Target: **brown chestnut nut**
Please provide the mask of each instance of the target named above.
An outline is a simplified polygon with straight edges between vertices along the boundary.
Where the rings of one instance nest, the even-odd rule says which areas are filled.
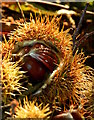
[[[13,54],[15,54],[14,61],[18,60],[23,57],[22,61],[21,62],[22,66],[22,70],[27,71],[26,75],[29,76],[29,82],[30,82],[34,85],[38,83],[43,81],[43,80],[47,79],[47,78],[53,71],[57,66],[59,63],[59,56],[60,52],[59,51],[56,47],[56,46],[49,42],[48,42],[41,40],[32,40],[34,41],[27,40],[29,41],[24,41],[20,44],[16,44],[14,49]]]
[[[66,113],[62,113],[53,117],[51,120],[74,120],[73,117],[70,112],[64,112]]]
[[[74,119],[75,120],[83,120],[81,114],[76,110],[72,110],[72,112],[71,113]]]
[[[51,120],[83,120],[83,119],[80,113],[76,110],[72,110],[71,112],[69,111],[67,111],[63,113],[61,113],[53,117]]]

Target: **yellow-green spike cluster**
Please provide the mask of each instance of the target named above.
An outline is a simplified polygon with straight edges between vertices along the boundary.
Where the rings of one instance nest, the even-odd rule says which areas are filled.
[[[12,96],[16,96],[17,95],[13,93],[16,92],[17,92],[21,94],[22,89],[23,90],[28,90],[22,86],[20,82],[20,80],[24,78],[25,77],[24,74],[26,72],[18,70],[20,69],[20,65],[19,67],[18,64],[20,62],[11,62],[10,59],[10,55],[6,56],[8,57],[5,56],[2,61],[1,74],[2,89],[2,99],[5,104],[8,102],[9,102],[10,98],[12,98]]]
[[[19,105],[16,109],[16,113],[15,117],[18,118],[46,118],[51,114],[50,109],[48,105],[47,103],[47,105],[43,107],[43,104],[38,105],[35,101],[31,102],[30,100],[29,102],[26,96],[26,100],[25,97],[23,101],[24,101],[23,106],[22,107],[21,100]]]

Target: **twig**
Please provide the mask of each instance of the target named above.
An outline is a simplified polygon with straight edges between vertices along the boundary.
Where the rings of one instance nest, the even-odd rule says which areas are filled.
[[[85,41],[88,37],[94,34],[94,31],[93,31],[89,33],[87,33],[78,41],[76,43],[73,50],[73,55],[74,55],[78,47],[79,47],[81,43]]]
[[[89,4],[90,3],[86,3],[85,9],[84,10],[82,14],[79,22],[75,32],[73,36],[73,48],[74,50],[75,42],[76,38],[79,33],[80,27],[81,29],[82,24],[86,11]]]
[[[24,20],[24,23],[26,23],[25,17],[22,9],[21,10],[21,6],[18,0],[17,0],[18,2],[17,3],[21,12],[22,16]]]
[[[36,3],[40,3],[50,5],[62,8],[67,9],[69,9],[69,6],[67,6],[55,3],[49,1],[39,0],[26,0],[26,2],[30,2],[34,3],[32,2]]]

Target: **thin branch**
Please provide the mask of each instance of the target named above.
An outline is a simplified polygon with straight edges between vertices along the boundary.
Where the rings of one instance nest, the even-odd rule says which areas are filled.
[[[67,9],[69,9],[69,6],[67,6],[55,3],[49,1],[39,0],[26,0],[26,2],[30,2],[34,3],[32,2],[36,3],[40,3],[50,5],[62,8]]]
[[[26,23],[25,17],[22,9],[21,10],[21,6],[19,2],[17,2],[18,5],[21,12],[22,16],[24,20],[24,23]]]
[[[82,14],[79,22],[75,32],[73,36],[73,48],[74,50],[75,42],[76,38],[79,33],[80,27],[81,29],[82,24],[86,11],[89,4],[90,3],[86,3],[85,9],[84,10]]]
[[[78,41],[76,43],[73,50],[73,53],[74,55],[77,49],[80,45],[80,44],[86,40],[87,40],[87,38],[94,34],[94,31],[93,31],[89,33],[87,33]]]

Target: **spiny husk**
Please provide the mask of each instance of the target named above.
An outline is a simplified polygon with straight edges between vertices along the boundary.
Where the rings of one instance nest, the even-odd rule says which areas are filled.
[[[92,82],[91,91],[87,93],[88,102],[84,105],[86,108],[87,113],[91,113],[90,119],[91,118],[92,120],[92,116],[94,119],[94,69],[90,67],[86,68],[87,70],[87,76],[86,76],[90,81],[92,78],[93,81]]]
[[[17,92],[21,94],[21,91],[26,90],[28,89],[24,88],[20,82],[20,80],[24,78],[25,77],[24,74],[26,72],[18,70],[20,69],[20,66],[18,66],[19,61],[17,62],[11,62],[10,59],[11,58],[9,53],[7,57],[5,56],[2,61],[1,74],[2,89],[2,99],[5,104],[9,104],[8,103],[12,97],[16,95],[14,92]]]
[[[1,71],[2,61],[2,42],[0,40],[0,73],[1,75]]]
[[[23,107],[20,100],[19,103],[19,105],[16,109],[16,113],[15,117],[20,119],[21,118],[46,118],[51,114],[50,109],[48,106],[48,104],[45,106],[43,107],[42,105],[44,104],[37,105],[39,104],[34,101],[33,102],[29,101],[28,100],[26,96],[26,100],[24,97],[23,102],[24,100]]]
[[[57,105],[63,105],[65,110],[70,108],[67,107],[69,106],[70,107],[71,104],[76,104],[78,106],[83,103],[87,102],[88,98],[88,94],[89,96],[92,89],[92,82],[93,78],[92,75],[88,74],[88,71],[92,71],[88,69],[90,68],[84,65],[84,63],[86,59],[83,52],[79,53],[76,53],[74,57],[71,54],[61,61],[60,65],[58,66],[56,75],[53,77],[53,81],[52,82],[43,92],[39,97],[42,100],[40,101],[46,102],[52,104],[56,106]]]
[[[14,49],[14,45],[15,41],[13,40],[9,40],[8,42],[3,34],[4,39],[4,43],[2,40],[2,51],[1,52],[2,56],[6,57],[5,56],[7,57],[9,54],[10,53],[11,55],[11,51]]]
[[[22,42],[26,40],[32,40],[36,39],[39,40],[50,41],[54,44],[55,44],[57,48],[61,51],[62,55],[61,56],[60,63],[55,71],[56,74],[53,77],[51,81],[52,81],[47,87],[37,98],[39,98],[39,100],[45,104],[49,103],[50,104],[53,106],[59,105],[58,106],[64,105],[64,110],[69,109],[69,106],[72,104],[77,104],[77,106],[78,106],[83,103],[87,102],[88,98],[88,94],[89,96],[91,95],[92,81],[93,79],[92,74],[88,74],[88,71],[91,72],[91,69],[87,68],[84,63],[86,59],[83,52],[80,53],[76,52],[76,53],[73,57],[72,50],[72,37],[69,33],[68,34],[69,30],[63,31],[63,27],[60,32],[59,29],[59,22],[60,18],[56,17],[54,17],[50,20],[49,21],[49,16],[44,16],[46,17],[36,17],[36,20],[31,19],[31,22],[27,22],[24,24],[20,24],[20,26],[14,31],[10,34],[10,41],[17,42],[15,41]]]
[[[49,20],[49,16],[46,17],[45,15],[45,17],[41,18],[43,17],[39,18],[41,17],[36,18],[36,20],[35,22],[32,18],[31,22],[26,22],[25,24],[21,24],[18,28],[19,29],[15,30],[12,34],[11,32],[10,39],[10,40],[15,41],[33,40],[35,39],[40,40],[50,41],[57,46],[57,48],[61,50],[62,52],[63,57],[66,54],[70,53],[72,50],[72,40],[71,42],[72,36],[68,33],[70,29],[69,29],[65,31],[63,31],[63,27],[59,33],[59,24],[60,18],[56,17],[53,17],[52,20]]]

